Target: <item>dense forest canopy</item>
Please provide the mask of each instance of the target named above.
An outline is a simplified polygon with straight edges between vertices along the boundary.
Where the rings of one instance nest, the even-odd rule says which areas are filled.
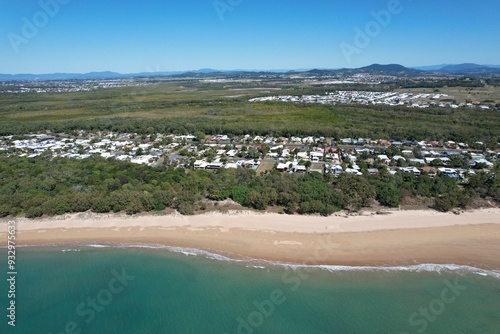
[[[439,210],[446,211],[456,207],[466,208],[478,199],[490,199],[500,203],[500,179],[492,173],[481,173],[470,177],[468,184],[458,186],[457,180],[444,176],[430,177],[426,175],[417,177],[410,173],[399,173],[391,176],[383,167],[379,175],[358,176],[343,174],[338,177],[317,173],[296,175],[273,172],[258,176],[255,171],[242,168],[212,171],[165,167],[156,168],[95,157],[82,160],[62,158],[47,159],[46,157],[28,158],[0,156],[0,216],[15,215],[25,215],[30,218],[91,210],[97,213],[126,211],[129,215],[141,212],[161,211],[167,208],[175,209],[184,215],[202,212],[215,203],[229,198],[246,207],[261,210],[274,206],[289,214],[296,213],[329,215],[341,209],[355,211],[372,205],[376,199],[382,206],[398,207],[404,197],[425,198],[433,201],[433,207]]]

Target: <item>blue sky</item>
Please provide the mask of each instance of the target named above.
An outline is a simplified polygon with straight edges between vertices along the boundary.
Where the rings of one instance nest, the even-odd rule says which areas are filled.
[[[198,69],[202,68],[229,69],[286,69],[358,67],[376,63],[398,63],[409,66],[470,62],[486,64],[500,64],[500,2],[496,0],[481,0],[473,3],[468,0],[399,0],[362,0],[310,0],[214,0],[100,0],[17,0],[0,2],[0,73],[33,73],[114,71],[123,73]],[[390,7],[394,10],[382,25],[376,22],[371,12],[387,11]],[[58,7],[53,13],[46,14],[41,3],[53,4],[48,9]]]

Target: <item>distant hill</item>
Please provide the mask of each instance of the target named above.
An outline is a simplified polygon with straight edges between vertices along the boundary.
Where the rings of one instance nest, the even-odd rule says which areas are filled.
[[[421,75],[426,73],[419,70],[407,68],[401,65],[397,64],[391,64],[385,65],[377,64],[373,64],[365,67],[357,68],[346,68],[334,70],[324,70],[316,69],[305,72],[312,75],[332,75],[341,73],[350,74],[366,73],[370,74],[391,75]]]
[[[450,65],[448,64],[439,64],[441,65],[436,65],[424,66],[410,67],[413,69],[425,71],[438,71],[440,70],[444,67]]]
[[[427,71],[455,74],[493,74],[500,73],[500,66],[496,65],[483,65],[472,63],[464,63],[462,64],[440,65],[421,67],[417,68]]]
[[[362,73],[383,75],[406,76],[421,75],[427,72],[415,69],[408,68],[399,64],[389,64],[385,65],[381,64],[373,64],[368,66],[352,69],[346,69],[338,70],[347,73]]]
[[[485,66],[472,63],[462,63],[464,64],[450,65],[444,66],[441,70],[441,71],[446,72],[465,72],[473,70],[475,71],[485,69],[492,69],[490,68]]]
[[[460,74],[481,75],[500,74],[500,65],[483,65],[472,63],[464,63],[462,64],[445,64],[437,65],[423,66],[413,67],[413,69],[421,70],[430,72],[452,74]]]
[[[376,64],[372,64],[372,65],[356,69],[363,72],[372,73],[384,73],[405,74],[412,74],[420,72],[422,72],[418,70],[410,69],[398,64],[390,64],[386,65]]]

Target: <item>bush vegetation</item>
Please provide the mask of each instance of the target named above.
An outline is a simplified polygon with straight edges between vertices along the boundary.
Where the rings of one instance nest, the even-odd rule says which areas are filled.
[[[44,157],[31,158],[1,156],[0,161],[0,177],[2,181],[0,188],[0,216],[21,215],[31,218],[92,210],[99,213],[120,212],[135,214],[140,212],[161,211],[167,208],[177,209],[182,214],[190,215],[206,208],[206,200],[221,201],[229,198],[246,207],[263,210],[271,206],[282,206],[284,213],[314,214],[329,215],[341,209],[355,211],[372,205],[375,199],[387,207],[398,207],[403,196],[418,196],[436,199],[434,208],[444,211],[457,207],[466,207],[475,198],[490,198],[500,203],[500,180],[493,173],[473,175],[466,185],[459,186],[455,179],[439,176],[432,178],[426,175],[418,177],[408,173],[392,175],[385,173],[375,176],[358,176],[343,174],[336,178],[315,173],[302,175],[284,174],[273,172],[263,175],[256,175],[255,171],[244,169],[223,169],[216,171],[192,170],[181,168],[155,168],[97,157],[81,160],[61,158],[48,159]]]

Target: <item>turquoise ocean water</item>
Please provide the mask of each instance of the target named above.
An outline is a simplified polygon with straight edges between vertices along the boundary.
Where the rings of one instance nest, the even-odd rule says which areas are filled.
[[[16,327],[8,326],[8,299],[7,269],[3,269],[0,299],[2,312],[0,333],[46,334],[75,333],[99,334],[104,333],[273,333],[280,334],[321,333],[500,333],[500,272],[481,270],[467,267],[426,265],[394,268],[320,267],[287,266],[258,261],[235,261],[221,256],[185,249],[138,247],[104,247],[74,245],[57,247],[17,248],[16,307]],[[6,251],[3,247],[0,260],[7,268]]]

